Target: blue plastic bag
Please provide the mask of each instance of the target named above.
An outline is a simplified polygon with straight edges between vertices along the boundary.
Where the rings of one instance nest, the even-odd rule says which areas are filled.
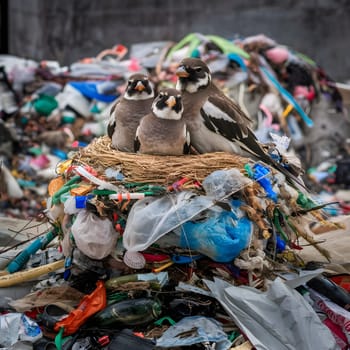
[[[230,211],[222,209],[218,210],[208,209],[206,218],[199,221],[188,221],[181,226],[180,245],[182,248],[193,249],[217,262],[229,262],[236,258],[243,249],[247,248],[252,232],[253,227],[252,223],[239,208],[242,203],[239,201],[231,201],[230,203],[232,210]]]

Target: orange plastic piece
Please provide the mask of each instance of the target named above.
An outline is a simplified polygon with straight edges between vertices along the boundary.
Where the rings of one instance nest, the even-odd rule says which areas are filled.
[[[53,196],[53,194],[57,192],[65,183],[64,177],[60,176],[51,180],[48,186],[48,192],[49,196]]]
[[[103,281],[97,281],[97,288],[90,294],[84,296],[77,308],[70,312],[68,316],[62,320],[56,323],[54,329],[57,332],[59,332],[61,328],[64,328],[64,335],[70,335],[76,333],[79,329],[86,321],[90,317],[96,313],[104,309],[107,305],[106,289]]]
[[[71,195],[77,196],[81,196],[85,195],[89,193],[93,190],[94,186],[90,185],[81,185],[80,187],[74,188],[70,190]]]

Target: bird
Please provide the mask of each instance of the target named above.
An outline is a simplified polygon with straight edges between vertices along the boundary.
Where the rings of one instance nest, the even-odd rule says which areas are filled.
[[[182,120],[183,107],[181,94],[178,90],[171,88],[160,90],[152,105],[150,113],[142,118],[139,127],[137,128],[135,142],[135,152],[143,154],[176,156],[190,153],[190,140],[188,131],[183,119]]]
[[[251,128],[252,121],[242,110],[236,102],[224,94],[224,92],[216,86],[212,79],[211,73],[206,63],[202,60],[198,58],[191,58],[187,57],[182,60],[177,67],[176,74],[178,78],[175,88],[181,92],[184,107],[183,118],[189,130],[191,142],[191,146],[200,153],[219,152],[225,152],[234,153],[243,156],[249,156],[268,164],[303,186],[300,179],[298,179],[285,168],[271,157],[266,151],[264,146],[259,142]]]
[[[148,114],[151,110],[152,103],[154,99],[155,93],[153,85],[148,76],[138,73],[130,76],[124,93],[117,101],[111,110],[107,128],[107,133],[111,141],[112,147],[123,152],[134,152],[134,143],[136,131],[142,117]]]

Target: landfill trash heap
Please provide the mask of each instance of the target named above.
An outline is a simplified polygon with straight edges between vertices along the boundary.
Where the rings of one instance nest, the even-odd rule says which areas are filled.
[[[7,202],[8,214],[20,215],[9,208],[25,198],[30,208],[37,195],[42,197],[42,207],[28,211],[50,227],[45,233],[19,251],[17,247],[10,247],[16,253],[3,268],[0,278],[0,292],[29,282],[31,290],[22,297],[5,299],[0,320],[0,346],[10,349],[27,341],[33,349],[124,349],[132,347],[144,349],[317,349],[345,349],[349,346],[350,296],[346,277],[336,279],[323,273],[322,264],[313,264],[301,258],[299,252],[309,244],[329,263],[333,254],[321,245],[310,229],[315,226],[329,231],[344,228],[341,223],[333,221],[326,202],[322,202],[307,186],[289,181],[284,170],[290,168],[299,180],[303,171],[299,156],[303,158],[302,139],[316,123],[311,112],[314,104],[326,102],[343,114],[342,97],[336,86],[312,60],[285,47],[262,35],[231,42],[217,36],[207,36],[195,33],[188,36],[178,43],[153,43],[136,46],[127,59],[128,49],[120,44],[94,58],[81,60],[66,68],[52,62],[19,62],[11,67],[9,61],[3,71],[5,96],[21,99],[13,108],[3,103],[2,133],[7,136],[1,144],[4,150],[1,191]],[[274,166],[258,159],[226,152],[192,153],[178,156],[125,152],[115,148],[106,130],[118,96],[122,96],[126,82],[135,71],[147,75],[157,91],[177,85],[176,68],[181,59],[188,56],[200,58],[207,63],[214,79],[254,122],[256,136],[279,166]],[[49,258],[38,262],[39,251],[46,252]],[[35,189],[42,179],[46,190]]]
[[[148,74],[158,90],[163,87],[174,87],[176,83],[175,69],[180,59],[186,56],[200,57],[208,64],[214,80],[226,94],[237,101],[246,115],[252,119],[256,137],[263,143],[275,142],[276,135],[289,138],[288,154],[292,161],[299,158],[305,171],[303,178],[309,188],[319,196],[321,201],[338,202],[338,205],[330,206],[326,209],[336,214],[347,213],[349,209],[347,196],[337,196],[337,190],[343,190],[348,185],[349,141],[350,124],[346,114],[350,99],[348,85],[334,82],[313,60],[263,35],[249,37],[231,42],[218,36],[192,33],[179,42],[156,42],[135,44],[129,50],[121,44],[103,51],[95,57],[84,58],[65,67],[54,61],[44,60],[40,62],[7,55],[0,55],[1,76],[0,91],[1,102],[0,135],[0,154],[2,161],[0,176],[0,191],[2,195],[2,211],[5,216],[24,218],[34,217],[42,211],[47,192],[48,181],[55,176],[55,166],[60,160],[69,158],[69,153],[87,145],[96,137],[105,135],[111,107],[122,93],[129,76],[137,72]]]

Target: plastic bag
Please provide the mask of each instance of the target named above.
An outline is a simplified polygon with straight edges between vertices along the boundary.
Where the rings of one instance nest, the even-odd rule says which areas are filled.
[[[94,214],[85,210],[83,210],[78,213],[75,221],[71,229],[75,242],[79,250],[92,259],[100,260],[109,255],[115,247],[118,238],[118,234],[114,229],[110,220],[106,219],[101,219]]]
[[[214,319],[200,316],[193,316],[184,318],[174,325],[173,325],[164,332],[161,337],[157,339],[156,347],[171,347],[171,348],[179,346],[188,346],[196,344],[202,344],[210,342],[215,343],[215,349],[220,350],[226,350],[231,347],[231,343],[227,338],[226,332],[225,334],[220,323]],[[185,337],[180,336],[186,332],[190,334]],[[188,332],[192,330],[192,333]]]
[[[33,343],[42,337],[42,333],[40,328],[37,323],[25,315],[20,313],[9,313],[0,316],[0,347],[8,347],[14,344],[19,340],[27,341]]]
[[[123,243],[126,250],[131,251],[143,251],[160,238],[185,222],[192,219],[196,215],[208,208],[214,205],[213,198],[205,196],[198,196],[191,192],[187,191],[183,191],[178,193],[168,195],[158,198],[147,198],[140,200],[134,204],[129,214],[125,229],[123,236]]]
[[[241,172],[237,169],[229,169],[227,170],[218,170],[213,172],[209,175],[203,180],[202,185],[205,191],[208,196],[212,196],[220,200],[242,189],[248,184],[253,181],[241,174]]]
[[[236,212],[224,210],[207,210],[207,219],[198,222],[192,221],[184,223],[181,227],[180,245],[182,248],[193,249],[209,257],[216,262],[229,262],[236,258],[242,250],[247,247],[250,239],[253,227],[252,223],[247,217],[240,215],[240,217],[237,215],[242,211],[238,210],[241,202],[238,201],[230,203]]]
[[[255,348],[261,350],[269,350],[273,349],[284,350],[334,350],[339,349],[331,333],[327,327],[323,325],[317,314],[304,298],[295,290],[287,286],[280,278],[276,278],[271,284],[265,293],[255,288],[243,286],[237,287],[217,278],[213,281],[203,280],[214,296],[221,304],[229,316],[233,319],[235,323],[246,336]]]
[[[64,334],[68,335],[76,333],[79,329],[86,321],[90,317],[105,308],[107,304],[106,290],[103,282],[98,280],[96,289],[90,294],[84,296],[77,308],[70,312],[68,316],[56,323],[54,328],[57,333],[61,328],[64,328]]]

